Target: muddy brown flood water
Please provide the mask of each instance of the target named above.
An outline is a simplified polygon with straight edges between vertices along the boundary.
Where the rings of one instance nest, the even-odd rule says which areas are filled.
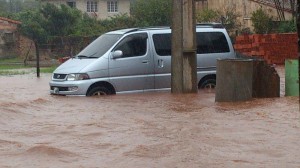
[[[1,75],[0,80],[0,167],[25,168],[37,167],[90,168],[160,168],[239,167],[300,168],[300,134],[299,101],[298,97],[284,97],[284,84],[281,84],[281,98],[255,99],[250,101],[238,103],[215,103],[215,93],[204,93],[180,95],[172,95],[168,93],[134,94],[118,95],[99,98],[51,96],[48,92],[50,75],[42,74],[41,79],[36,79],[34,74],[6,77]],[[279,67],[281,79],[284,82],[283,68]]]

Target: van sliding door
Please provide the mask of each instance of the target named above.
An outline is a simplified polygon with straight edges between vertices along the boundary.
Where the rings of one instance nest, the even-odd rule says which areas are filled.
[[[171,33],[166,33],[162,34],[153,34],[152,36],[155,50],[154,51],[154,57],[155,77],[155,89],[160,90],[169,90],[171,87]]]
[[[115,86],[116,92],[142,92],[145,90],[154,88],[154,79],[148,74],[153,74],[153,61],[154,60],[150,59],[151,54],[149,50],[149,44],[148,35],[145,31],[144,33],[140,33],[130,34],[123,38],[119,43],[113,50],[112,52],[117,51],[117,50],[122,51],[123,55],[119,58],[111,58],[109,61],[109,70],[110,82]]]

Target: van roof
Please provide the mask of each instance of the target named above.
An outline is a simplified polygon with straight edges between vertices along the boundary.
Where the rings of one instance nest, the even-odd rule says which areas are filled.
[[[171,29],[171,27],[165,26],[159,26],[155,27],[148,27],[132,28],[122,29],[109,32],[107,33],[110,34],[126,34],[131,32],[147,30],[162,30]],[[199,28],[215,28],[224,29],[224,26],[220,23],[200,23],[196,24],[196,27]]]

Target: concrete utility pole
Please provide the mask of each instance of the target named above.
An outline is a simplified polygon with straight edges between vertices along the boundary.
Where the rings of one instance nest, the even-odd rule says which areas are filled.
[[[173,0],[173,7],[172,30],[172,56],[171,89],[172,93],[197,93],[197,69],[196,46],[196,36],[195,13],[195,4],[194,0]]]

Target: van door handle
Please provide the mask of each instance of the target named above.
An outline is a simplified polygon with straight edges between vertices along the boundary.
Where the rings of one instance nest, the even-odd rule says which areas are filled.
[[[163,68],[164,66],[164,61],[162,59],[158,59],[158,66],[159,68]]]
[[[143,60],[142,63],[145,64],[149,63],[149,61],[147,60]]]

